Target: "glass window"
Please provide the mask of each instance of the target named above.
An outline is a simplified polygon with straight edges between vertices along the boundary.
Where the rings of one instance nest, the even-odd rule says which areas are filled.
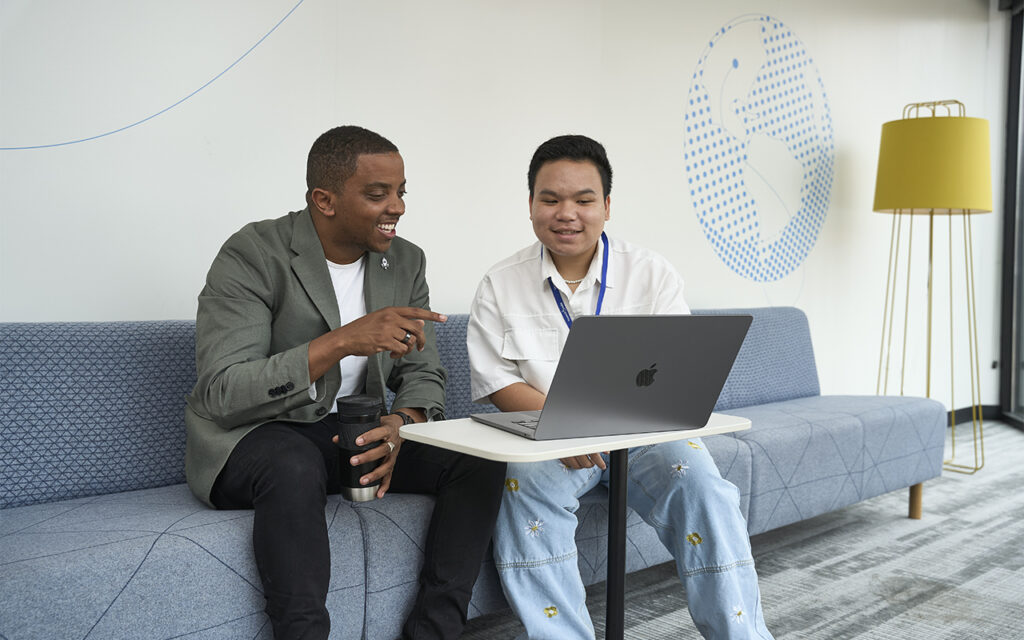
[[[1013,351],[1014,369],[1012,395],[1010,406],[1012,415],[1019,420],[1024,422],[1024,217],[1021,212],[1024,207],[1018,206],[1017,213],[1017,227],[1016,252],[1017,262],[1015,266],[1014,283],[1014,290],[1017,298],[1015,307],[1013,323],[1014,346]]]

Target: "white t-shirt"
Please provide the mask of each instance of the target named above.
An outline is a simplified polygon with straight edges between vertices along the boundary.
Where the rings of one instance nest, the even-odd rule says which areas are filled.
[[[485,402],[490,394],[518,382],[524,382],[546,394],[548,390],[569,331],[548,284],[549,276],[562,297],[571,317],[594,314],[599,293],[602,262],[604,250],[601,242],[584,279],[573,293],[558,272],[548,252],[538,241],[492,267],[480,283],[471,307],[467,335],[467,345],[471,370],[471,395],[475,402]],[[606,290],[601,315],[686,314],[690,311],[683,297],[683,280],[671,264],[655,252],[609,237],[609,258]]]
[[[366,255],[347,266],[326,261],[338,303],[341,326],[367,315],[364,294],[364,280]],[[335,399],[348,395],[362,393],[364,388],[367,369],[367,356],[347,356],[340,361],[341,375],[341,386]],[[310,388],[310,396],[316,400],[315,383]],[[331,404],[330,413],[337,413],[336,401]]]

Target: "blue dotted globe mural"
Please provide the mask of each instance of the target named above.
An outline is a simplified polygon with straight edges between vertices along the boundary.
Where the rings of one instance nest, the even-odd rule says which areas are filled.
[[[828,211],[833,177],[834,141],[832,122],[823,83],[802,43],[781,21],[767,15],[745,15],[728,23],[712,36],[693,74],[685,117],[685,162],[690,196],[704,233],[723,262],[738,274],[758,282],[780,280],[801,265],[813,247]]]

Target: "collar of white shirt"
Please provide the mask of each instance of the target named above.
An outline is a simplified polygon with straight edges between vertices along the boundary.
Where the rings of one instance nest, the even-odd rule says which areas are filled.
[[[568,296],[573,294],[563,278],[559,273],[551,257],[550,253],[539,241],[541,256],[538,273],[541,280],[546,281],[550,277],[556,288]],[[586,290],[600,282],[602,263],[604,252],[604,243],[598,240],[597,249],[586,274],[576,290],[577,293]],[[613,288],[612,267],[610,260],[609,265],[606,288]],[[609,236],[609,250],[611,254],[612,240]]]

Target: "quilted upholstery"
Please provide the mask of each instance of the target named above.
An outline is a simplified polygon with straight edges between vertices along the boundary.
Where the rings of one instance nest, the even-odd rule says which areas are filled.
[[[183,399],[194,383],[194,322],[165,322],[0,324],[0,376],[7,391],[0,399],[0,638],[270,638],[250,544],[251,511],[212,511],[193,498],[183,483]],[[820,396],[807,320],[798,309],[774,308],[697,311],[701,313],[751,313],[755,318],[717,407],[753,420],[752,430],[704,439],[723,475],[740,489],[742,509],[754,534],[934,477],[940,473],[945,413],[940,403],[920,398]],[[364,637],[369,640],[395,637],[413,597],[432,500],[425,496],[391,495],[384,500],[356,505],[332,495],[325,511],[330,524],[332,577],[328,602],[333,621],[332,638]],[[449,374],[446,413],[450,419],[494,408],[470,402],[465,333],[468,317],[462,313],[437,326],[439,350]],[[577,537],[580,570],[586,584],[603,581],[607,558],[607,495],[601,487],[581,499]],[[671,559],[654,532],[630,511],[627,527],[627,571],[632,571]],[[507,607],[492,561],[483,565],[469,610],[472,617]]]
[[[201,638],[271,638],[263,610],[262,593],[251,550],[252,511],[212,511],[196,500],[184,484],[172,486],[0,510],[0,637],[14,639],[61,638],[172,638],[194,633]],[[329,600],[337,638],[359,637],[362,630],[365,582],[362,559],[362,540],[356,513],[340,497],[330,497],[326,510],[333,550],[346,553],[333,553]],[[344,562],[344,557],[359,557],[359,562]]]
[[[819,394],[820,390],[807,318],[803,312],[793,307],[771,307],[767,308],[746,308],[693,310],[697,315],[751,314],[753,319],[747,335],[714,410],[724,413],[732,408],[762,404]]]
[[[445,411],[446,417],[450,419],[468,417],[470,413],[486,413],[498,411],[492,404],[477,404],[472,401],[470,391],[470,375],[466,336],[469,314],[454,314],[449,316],[448,322],[435,324],[439,352],[448,374]]]
[[[729,437],[748,445],[752,454],[750,507],[747,513],[749,531],[753,534],[773,529],[848,505],[890,491],[910,486],[940,475],[945,431],[945,410],[938,402],[922,398],[890,396],[813,396],[793,400],[733,409],[732,414],[749,418],[756,427]]]
[[[0,508],[159,486],[184,482],[184,398],[195,383],[194,321],[161,321],[153,322],[69,323],[9,323],[0,325],[0,377],[6,388],[0,399]]]

